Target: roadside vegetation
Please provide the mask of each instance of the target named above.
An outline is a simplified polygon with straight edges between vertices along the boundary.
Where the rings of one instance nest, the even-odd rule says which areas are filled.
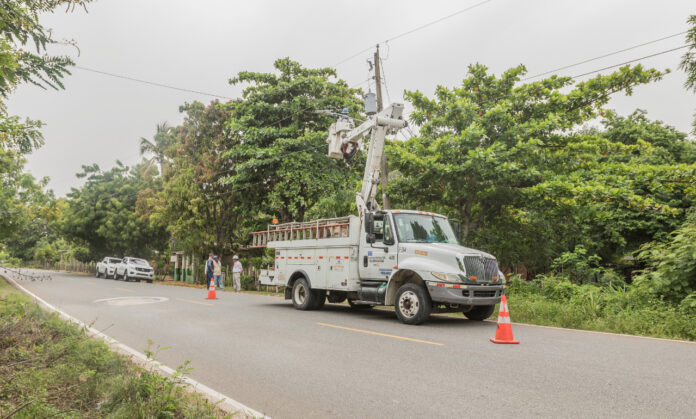
[[[136,366],[124,357],[113,352],[103,342],[87,337],[84,331],[43,310],[0,278],[0,417],[34,418],[39,417],[109,417],[120,418],[181,417],[211,418],[224,417],[223,413],[198,395],[190,392],[181,385],[180,378],[186,371],[186,365],[179,368],[178,376],[167,378],[153,371]]]

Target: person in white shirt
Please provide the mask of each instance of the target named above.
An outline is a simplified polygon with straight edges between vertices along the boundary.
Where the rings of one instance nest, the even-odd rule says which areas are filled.
[[[241,275],[243,268],[238,256],[234,254],[233,261],[234,261],[233,266],[233,278],[235,293],[240,293],[241,289]]]

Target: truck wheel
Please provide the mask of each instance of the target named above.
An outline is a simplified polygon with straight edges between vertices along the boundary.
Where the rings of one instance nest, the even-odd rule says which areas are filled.
[[[113,276],[112,278],[115,280],[118,280],[119,278],[118,274],[117,273],[116,269],[114,269]]]
[[[354,302],[357,300],[352,299],[348,299],[349,306],[353,309],[359,310],[372,309],[374,306],[370,304],[363,304]]]
[[[294,284],[292,290],[292,299],[293,305],[296,309],[303,310],[310,310],[314,308],[316,298],[314,293],[309,286],[307,280],[304,278],[299,278]]]
[[[97,278],[101,277],[100,276],[99,270],[97,269],[96,268],[95,277]]]
[[[396,294],[395,303],[395,312],[400,321],[406,324],[413,325],[417,325],[422,323],[428,319],[432,309],[432,303],[429,295],[425,288],[419,284],[408,283],[400,287]]]
[[[128,276],[127,271],[124,271],[124,273],[122,277],[122,279],[126,282],[130,281],[129,280]]]
[[[462,313],[469,319],[476,321],[481,321],[489,318],[494,311],[495,307],[494,304],[490,306],[475,306],[470,310]]]
[[[153,283],[153,279],[147,279],[146,282],[149,283]]]
[[[325,304],[326,300],[326,291],[324,290],[311,290],[314,294],[314,305],[313,309],[318,310],[323,308]]]

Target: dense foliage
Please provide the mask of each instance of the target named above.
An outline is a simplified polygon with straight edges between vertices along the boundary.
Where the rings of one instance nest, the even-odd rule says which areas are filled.
[[[83,170],[77,177],[87,179],[81,188],[74,188],[68,195],[68,205],[59,224],[64,236],[79,243],[84,243],[90,250],[92,260],[108,255],[119,256],[138,255],[142,257],[152,257],[155,252],[164,247],[168,237],[165,230],[151,223],[147,213],[141,214],[137,211],[144,200],[151,198],[160,187],[160,181],[141,174],[141,170],[124,166],[118,162],[117,166],[108,171],[102,171],[98,165],[83,166]]]

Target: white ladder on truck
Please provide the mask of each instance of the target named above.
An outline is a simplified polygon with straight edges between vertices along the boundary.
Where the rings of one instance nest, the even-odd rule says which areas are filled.
[[[252,243],[250,247],[255,248],[267,247],[268,242],[302,240],[316,240],[334,238],[343,238],[349,236],[350,217],[341,217],[337,218],[322,219],[304,222],[295,222],[280,224],[274,224],[268,225],[267,230],[252,233]]]

